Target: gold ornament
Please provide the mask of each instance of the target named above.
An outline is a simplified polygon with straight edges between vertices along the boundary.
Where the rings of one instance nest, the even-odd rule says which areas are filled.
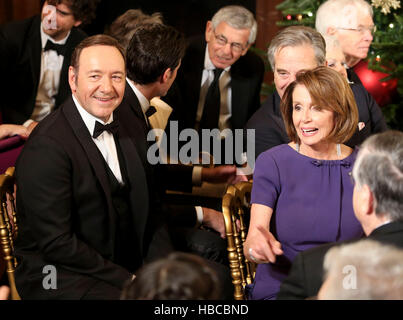
[[[373,7],[378,8],[380,7],[381,8],[381,12],[385,14],[386,15],[391,12],[391,8],[396,9],[400,8],[400,0],[372,0],[371,2]]]

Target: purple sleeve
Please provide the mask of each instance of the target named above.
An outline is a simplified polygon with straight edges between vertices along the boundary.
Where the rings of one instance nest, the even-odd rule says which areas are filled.
[[[253,177],[253,184],[251,198],[251,203],[253,203],[265,205],[273,209],[275,208],[278,197],[280,193],[280,184],[279,169],[276,162],[269,152],[263,152],[258,158],[255,165],[255,169]]]

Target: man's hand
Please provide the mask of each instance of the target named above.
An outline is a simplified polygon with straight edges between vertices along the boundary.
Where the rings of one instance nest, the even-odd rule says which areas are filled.
[[[249,230],[248,236],[245,242],[244,247],[244,254],[248,260],[258,263],[267,263],[269,262],[274,263],[276,260],[276,255],[282,255],[281,242],[277,241],[271,232],[265,228],[261,226],[257,226],[257,230]]]
[[[223,183],[234,184],[241,181],[248,181],[247,177],[244,175],[237,175],[237,169],[235,165],[225,165],[221,166],[217,166],[212,168],[203,168],[201,177],[202,181],[213,183]]]
[[[1,125],[0,126],[0,139],[1,139],[9,137],[16,135],[20,135],[21,137],[25,139],[29,137],[30,132],[27,128],[21,125],[5,124]]]
[[[202,224],[207,227],[213,229],[219,233],[221,238],[225,239],[226,236],[225,231],[225,227],[224,220],[222,212],[217,211],[209,208],[204,207],[202,208],[203,212],[203,220]]]

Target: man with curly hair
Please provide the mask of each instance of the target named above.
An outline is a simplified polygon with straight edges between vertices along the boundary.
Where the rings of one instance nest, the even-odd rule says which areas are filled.
[[[99,0],[48,0],[43,3],[41,15],[37,15],[21,21],[12,22],[0,28],[0,69],[8,76],[1,79],[2,97],[0,104],[2,120],[7,126],[4,136],[17,134],[28,136],[36,124],[62,103],[71,93],[68,83],[68,68],[70,64],[70,57],[77,44],[86,37],[85,33],[76,27],[90,22],[95,16],[95,10]]]

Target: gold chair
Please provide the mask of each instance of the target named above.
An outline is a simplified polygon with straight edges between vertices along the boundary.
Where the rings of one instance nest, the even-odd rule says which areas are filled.
[[[254,279],[256,264],[247,260],[244,255],[243,250],[243,245],[246,239],[250,216],[250,198],[252,182],[238,182],[235,186],[231,185],[228,188],[226,193],[223,198],[222,206],[226,231],[227,243],[227,248],[231,273],[232,281],[234,285],[234,296],[235,300],[242,300],[246,299],[245,290],[246,285],[251,284]]]
[[[14,255],[14,238],[17,236],[18,230],[14,192],[15,181],[14,172],[14,166],[7,169],[5,174],[0,175],[0,241],[4,256],[4,259],[6,263],[6,270],[8,277],[11,293],[11,300],[20,300],[20,297],[17,291],[15,283],[14,271],[17,265],[17,261]]]

